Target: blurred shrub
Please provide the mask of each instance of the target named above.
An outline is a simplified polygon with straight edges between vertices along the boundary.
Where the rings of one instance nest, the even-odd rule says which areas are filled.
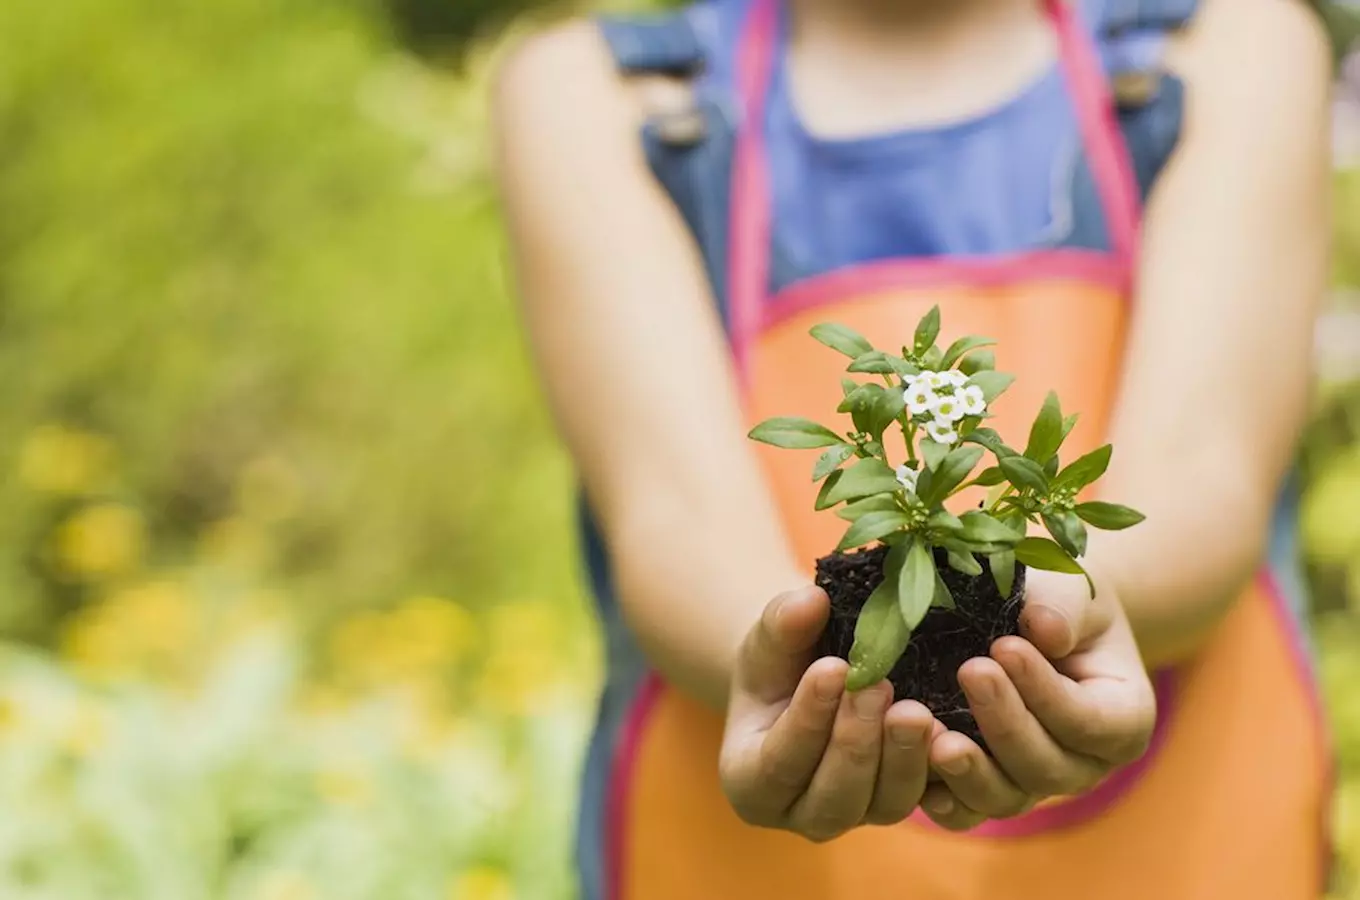
[[[0,594],[0,623],[13,633],[50,638],[49,612],[76,606],[138,567],[207,557],[231,561],[230,572],[270,578],[318,614],[428,591],[451,595],[477,608],[515,598],[577,601],[570,548],[560,539],[569,515],[564,461],[551,442],[502,284],[500,230],[483,166],[481,85],[490,54],[473,53],[466,80],[442,80],[388,50],[380,30],[356,10],[317,0],[280,5],[259,0],[133,0],[118,4],[76,0],[59,10],[34,0],[0,3],[0,33],[17,35],[0,58],[0,433],[0,469],[21,477],[0,479]]]

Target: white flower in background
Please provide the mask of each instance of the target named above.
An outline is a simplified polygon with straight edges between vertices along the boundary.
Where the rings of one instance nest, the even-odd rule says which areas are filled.
[[[959,390],[956,395],[960,403],[964,414],[970,416],[981,415],[986,412],[986,402],[982,389],[975,385],[968,385]]]
[[[937,396],[929,385],[928,380],[924,376],[928,373],[922,373],[922,377],[917,379],[904,393],[904,399],[908,409],[912,415],[928,414]]]
[[[936,421],[947,423],[953,423],[962,419],[966,414],[960,399],[951,395],[938,395],[931,407],[931,411]]]
[[[942,373],[948,385],[957,388],[962,387],[967,384],[968,377],[962,372],[957,370],[952,369]]]
[[[915,492],[918,476],[918,472],[912,469],[905,464],[901,464],[896,471],[896,477],[898,482],[906,489]]]
[[[958,441],[959,435],[950,422],[936,419],[926,424],[925,429],[930,438],[939,444],[951,445]]]

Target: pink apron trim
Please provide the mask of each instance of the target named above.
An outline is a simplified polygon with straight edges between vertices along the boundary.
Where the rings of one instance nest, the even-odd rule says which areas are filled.
[[[730,343],[738,378],[744,383],[749,346],[759,333],[764,295],[769,276],[770,195],[769,174],[766,162],[763,120],[778,28],[776,0],[753,0],[739,45],[736,80],[742,119],[734,152],[730,215],[728,281]]]
[[[1320,742],[1320,765],[1324,775],[1324,796],[1330,798],[1334,795],[1337,781],[1337,762],[1335,757],[1334,744],[1325,703],[1306,640],[1296,617],[1289,605],[1279,581],[1270,569],[1266,567],[1257,579],[1267,593],[1282,634],[1286,635],[1298,677],[1305,687],[1314,723]],[[1328,804],[1324,804],[1321,814],[1322,853],[1321,851],[1319,894],[1327,893],[1334,865],[1334,857],[1331,810]]]
[[[1045,6],[1055,26],[1064,49],[1060,57],[1078,112],[1078,119],[1093,176],[1104,207],[1112,245],[1116,254],[1128,267],[1131,277],[1137,266],[1142,213],[1137,181],[1132,160],[1118,123],[1115,103],[1096,48],[1082,29],[1076,15],[1065,0],[1045,0]]]

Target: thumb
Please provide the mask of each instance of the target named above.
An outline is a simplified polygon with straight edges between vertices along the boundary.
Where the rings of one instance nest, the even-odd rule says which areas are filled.
[[[824,629],[829,616],[830,603],[825,592],[812,586],[781,593],[765,607],[759,620],[747,635],[739,649],[734,677],[739,688],[768,702],[776,702],[792,695],[811,660],[813,649]]]
[[[1083,648],[1088,641],[1104,633],[1112,622],[1111,601],[1103,597],[1104,590],[1093,598],[1086,580],[1080,576],[1029,570],[1027,576],[1024,608],[1020,617],[1021,633],[1049,660],[1060,660]]]

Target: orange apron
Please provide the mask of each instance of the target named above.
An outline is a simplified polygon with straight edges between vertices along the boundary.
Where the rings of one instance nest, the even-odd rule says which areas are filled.
[[[937,828],[919,813],[895,827],[858,829],[832,843],[816,845],[790,834],[747,826],[732,813],[716,774],[723,719],[650,675],[631,709],[613,760],[606,827],[608,900],[1012,900],[1240,900],[1314,900],[1325,892],[1328,746],[1310,666],[1279,592],[1264,568],[1193,662],[1155,675],[1160,716],[1149,753],[1084,796],[1048,802],[1023,816],[957,835]],[[1064,449],[1073,459],[1102,443],[1119,385],[1141,213],[1138,193],[1102,68],[1091,40],[1061,0],[1047,0],[1046,9],[1060,39],[1062,62],[1107,219],[1113,252],[1058,249],[987,258],[906,259],[865,264],[814,277],[767,298],[771,201],[761,127],[777,22],[777,0],[755,0],[738,54],[738,82],[745,108],[734,164],[730,282],[732,342],[749,423],[780,414],[821,419],[839,403],[844,360],[807,337],[811,326],[829,320],[849,325],[878,346],[902,345],[926,310],[938,303],[943,311],[942,345],[964,334],[984,333],[998,339],[997,366],[1019,378],[994,408],[1001,434],[1023,434],[1050,388],[1083,417]],[[813,513],[815,493],[803,454],[759,446],[760,459],[794,547],[811,577],[813,561],[835,547],[845,524],[828,512]]]

